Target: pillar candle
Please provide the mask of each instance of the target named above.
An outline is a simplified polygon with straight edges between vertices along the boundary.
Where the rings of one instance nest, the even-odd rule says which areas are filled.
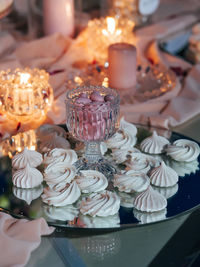
[[[109,86],[116,89],[128,89],[134,87],[136,84],[136,54],[136,50],[135,46],[125,43],[117,43],[109,46],[108,52],[109,72]]]
[[[73,36],[74,30],[74,4],[73,0],[57,0],[59,1],[51,0],[43,0],[43,21],[44,31],[45,35],[54,34],[52,33],[59,32],[61,33],[65,36]]]

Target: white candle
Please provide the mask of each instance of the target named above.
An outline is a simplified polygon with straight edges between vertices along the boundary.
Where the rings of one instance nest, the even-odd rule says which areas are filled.
[[[136,67],[137,63],[136,54],[136,48],[132,45],[125,43],[118,43],[116,44],[110,45],[108,51],[109,73],[109,86],[116,89],[127,89],[135,87],[136,83]]]
[[[62,33],[65,36],[73,36],[74,30],[74,4],[73,0],[57,0],[59,1],[53,0],[43,0],[43,21],[44,31],[45,35],[54,34],[52,33],[58,32]]]

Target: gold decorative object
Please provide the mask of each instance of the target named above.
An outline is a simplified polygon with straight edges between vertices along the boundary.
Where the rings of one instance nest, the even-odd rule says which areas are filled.
[[[0,112],[6,115],[8,119],[15,120],[22,122],[32,121],[45,119],[47,111],[49,110],[52,104],[53,100],[53,91],[51,87],[48,82],[49,74],[43,70],[26,68],[24,69],[16,69],[13,71],[9,70],[0,72]]]

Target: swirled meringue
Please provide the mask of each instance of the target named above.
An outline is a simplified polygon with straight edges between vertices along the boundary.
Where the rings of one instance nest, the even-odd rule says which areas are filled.
[[[136,148],[132,148],[128,149],[113,149],[112,152],[112,156],[115,162],[119,164],[124,162],[129,158],[127,157],[133,153],[140,153],[140,151]]]
[[[151,154],[159,154],[163,152],[165,146],[169,144],[169,142],[166,138],[157,135],[156,131],[153,131],[153,132],[152,136],[148,137],[141,142],[140,147],[143,152]]]
[[[84,215],[89,215],[93,217],[98,216],[102,217],[106,217],[118,213],[120,206],[120,200],[116,193],[105,190],[100,193],[94,193],[82,200],[80,207],[80,212]]]
[[[137,195],[133,194],[122,192],[118,191],[120,192],[117,192],[117,194],[120,198],[120,206],[127,208],[133,208],[133,203],[136,196]]]
[[[37,130],[36,133],[39,137],[40,138],[45,137],[43,136],[48,136],[50,134],[55,133],[58,135],[56,136],[60,136],[64,138],[68,137],[67,136],[67,132],[61,127],[56,125],[46,124],[41,125]]]
[[[123,116],[120,120],[120,124],[119,129],[125,132],[129,132],[130,134],[136,136],[137,132],[137,129],[134,124],[130,123],[126,121],[125,120]]]
[[[20,188],[13,186],[12,190],[14,195],[19,199],[23,200],[29,205],[30,205],[32,201],[38,198],[39,198],[43,191],[43,186],[41,185],[38,187],[30,189],[26,189]]]
[[[41,151],[45,153],[46,152],[55,148],[59,148],[68,149],[70,148],[70,144],[68,140],[61,136],[59,136],[55,133],[51,133],[51,134],[41,137],[40,140],[41,141],[40,146],[39,145]]]
[[[165,209],[167,205],[167,201],[161,194],[154,190],[153,189],[150,185],[145,191],[141,193],[135,198],[134,203],[134,208],[141,211],[148,212],[154,212],[159,211]]]
[[[153,166],[157,166],[159,165],[159,161],[150,156],[143,153],[132,153],[129,155],[130,159],[126,162],[127,169],[129,169],[141,172],[148,173],[148,172]]]
[[[69,205],[61,207],[57,207],[46,205],[44,205],[43,208],[45,216],[49,219],[54,220],[66,221],[70,221],[74,220],[74,218],[78,216],[79,212],[77,208],[76,209],[73,205]]]
[[[127,133],[122,131],[118,131],[109,139],[108,139],[106,143],[108,148],[113,149],[129,149],[135,145],[137,141],[136,137],[130,133],[128,131]]]
[[[86,215],[84,215],[80,214],[77,221],[77,226],[85,228],[115,228],[120,226],[120,220],[118,212],[117,214],[105,217],[93,217]]]
[[[167,147],[165,150],[168,156],[169,156],[175,160],[178,161],[190,162],[196,160],[198,157],[200,153],[200,149],[197,143],[196,142],[185,139],[178,139],[180,140],[176,140],[172,145],[167,146]]]
[[[13,172],[12,179],[13,183],[16,187],[23,188],[33,188],[38,186],[42,183],[43,179],[43,177],[42,173],[35,168],[30,167],[28,163],[27,166],[25,168],[14,171]]]
[[[15,169],[21,169],[26,167],[28,163],[31,167],[36,167],[40,165],[42,163],[43,159],[42,154],[36,151],[30,150],[25,147],[23,151],[15,155],[12,159],[12,167]]]
[[[72,164],[76,162],[78,158],[76,153],[75,151],[71,149],[55,148],[52,150],[51,150],[44,154],[44,159],[43,163],[47,165],[53,163],[60,162],[64,162],[68,164]]]
[[[118,174],[114,175],[114,179],[113,182],[114,186],[118,188],[119,191],[130,193],[128,192],[141,192],[147,189],[150,183],[148,176],[145,173],[141,172],[137,172],[133,170],[129,170],[121,174]]]
[[[154,212],[142,212],[134,209],[133,212],[134,215],[137,220],[141,222],[141,224],[149,223],[158,221],[163,220],[166,218],[167,210],[166,208],[160,211]]]
[[[176,172],[171,168],[164,163],[164,161],[162,161],[160,165],[161,166],[155,167],[155,168],[151,170],[150,174],[150,178],[151,184],[152,184],[159,187],[170,187],[175,185],[178,181],[178,176]]]
[[[81,172],[80,170],[80,174],[76,179],[76,181],[78,185],[83,193],[87,193],[98,192],[104,190],[108,185],[108,181],[106,177],[100,172],[95,170],[82,170]]]
[[[196,173],[197,170],[199,170],[199,162],[197,160],[190,162],[180,162],[172,160],[170,163],[170,167],[175,170],[177,174],[181,177],[184,177],[186,175],[190,175],[192,173]]]
[[[72,183],[66,185],[61,191],[56,191],[49,187],[46,187],[42,196],[41,196],[43,201],[49,205],[58,206],[65,206],[71,204],[72,204],[77,201],[81,194],[80,190],[76,182],[74,181],[70,182]]]
[[[66,184],[69,183],[75,178],[76,174],[76,169],[74,166],[64,162],[57,162],[49,165],[47,167],[44,171],[44,179],[49,186],[62,183]]]
[[[178,189],[178,184],[175,184],[175,185],[171,187],[167,187],[165,188],[153,186],[153,189],[158,192],[162,195],[167,199],[171,197],[177,193]]]

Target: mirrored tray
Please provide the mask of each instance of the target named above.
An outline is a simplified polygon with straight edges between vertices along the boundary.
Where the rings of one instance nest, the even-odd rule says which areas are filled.
[[[110,216],[105,218],[99,217],[94,218],[89,216],[84,216],[79,214],[73,209],[76,205],[56,208],[43,203],[40,196],[43,191],[44,184],[37,188],[31,189],[22,189],[14,187],[12,183],[12,174],[11,161],[10,157],[15,153],[16,146],[21,147],[25,144],[29,147],[34,146],[39,152],[41,142],[40,138],[41,132],[30,130],[27,137],[22,133],[9,139],[0,144],[0,151],[1,155],[0,162],[0,210],[9,213],[15,217],[33,219],[40,217],[44,217],[50,225],[67,228],[75,231],[78,229],[101,231],[107,231],[139,226],[160,221],[165,221],[187,213],[191,213],[195,209],[200,207],[200,179],[199,158],[195,165],[192,163],[178,163],[174,161],[175,166],[180,175],[178,185],[173,188],[166,189],[163,194],[168,195],[167,203],[167,210],[156,213],[151,213],[137,212],[127,205],[131,200],[132,195],[115,191],[121,195],[121,206],[118,215]],[[160,129],[156,129],[158,134],[166,137],[172,142],[177,139],[184,138],[190,139],[174,132],[164,131]],[[141,142],[145,137],[149,136],[153,129],[148,129],[142,126],[138,126],[138,142]],[[59,128],[48,126],[45,134],[57,131],[60,135],[69,134],[64,131],[59,133]],[[114,190],[111,180],[109,182],[109,189]],[[5,156],[6,151],[11,156]],[[118,223],[120,219],[120,224]]]

